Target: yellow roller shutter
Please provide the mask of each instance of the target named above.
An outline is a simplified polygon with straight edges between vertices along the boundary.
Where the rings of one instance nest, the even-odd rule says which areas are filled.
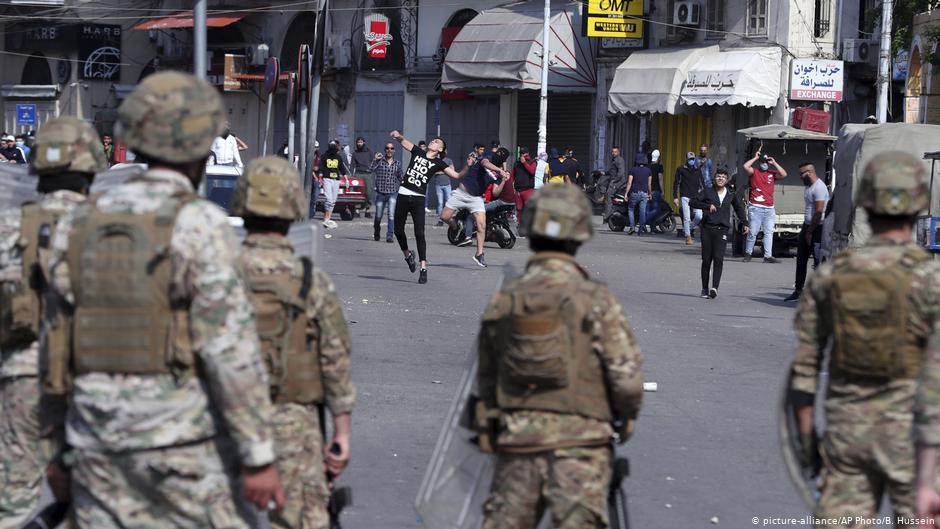
[[[661,162],[664,167],[664,192],[666,201],[672,205],[673,184],[676,169],[686,161],[686,155],[689,151],[697,153],[702,143],[710,145],[711,119],[705,116],[660,114],[655,115],[658,134],[656,147],[661,151]]]

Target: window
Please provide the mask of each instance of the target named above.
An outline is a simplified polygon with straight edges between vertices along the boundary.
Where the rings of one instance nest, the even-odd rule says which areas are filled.
[[[815,0],[814,34],[815,37],[820,38],[824,37],[829,33],[830,25],[831,0]]]
[[[726,0],[707,0],[706,9],[706,38],[722,38],[725,27],[725,22]]]
[[[747,7],[747,35],[752,36],[767,36],[767,8],[768,0],[748,0]]]

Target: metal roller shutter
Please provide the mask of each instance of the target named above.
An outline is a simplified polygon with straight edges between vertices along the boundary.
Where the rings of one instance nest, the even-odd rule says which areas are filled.
[[[568,147],[574,148],[576,155],[585,171],[589,171],[588,162],[591,158],[592,119],[594,98],[594,94],[549,94],[547,128],[548,126],[547,149],[556,148],[561,152]],[[538,142],[539,91],[520,91],[518,95],[517,118],[517,145],[528,147],[533,153]]]

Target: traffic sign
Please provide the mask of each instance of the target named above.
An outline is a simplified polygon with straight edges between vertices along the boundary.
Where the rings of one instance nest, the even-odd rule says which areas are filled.
[[[16,125],[36,125],[36,104],[16,104]]]
[[[310,64],[309,60],[310,56],[310,47],[306,44],[301,44],[299,49],[297,66],[298,78],[298,89],[301,93],[305,93],[309,90],[310,78]]]
[[[289,75],[287,93],[287,115],[291,116],[295,115],[297,109],[298,89],[297,73],[292,71]]]
[[[274,57],[268,59],[265,73],[264,86],[265,91],[269,94],[273,94],[276,92],[279,81],[280,71],[278,58]]]

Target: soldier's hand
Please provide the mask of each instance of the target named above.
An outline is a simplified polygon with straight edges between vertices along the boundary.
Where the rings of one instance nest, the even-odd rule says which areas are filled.
[[[260,510],[268,510],[272,501],[278,510],[285,504],[285,497],[276,467],[272,464],[256,468],[244,468],[241,472],[245,498]]]
[[[350,445],[348,436],[337,436],[333,438],[332,443],[324,448],[324,461],[327,469],[334,477],[338,477],[343,471],[348,464],[350,457]]]
[[[922,520],[933,521],[935,516],[940,515],[940,493],[931,486],[926,488],[918,488],[916,495],[916,504],[917,518]],[[917,529],[936,529],[936,526],[932,524],[919,524]]]
[[[71,478],[70,473],[60,465],[58,461],[53,461],[47,466],[46,473],[46,479],[53,495],[58,502],[63,503],[69,503],[71,500],[71,490],[70,492]]]
[[[622,444],[626,442],[631,437],[634,430],[635,422],[632,418],[624,422],[619,428],[616,432],[618,436],[618,444]]]

